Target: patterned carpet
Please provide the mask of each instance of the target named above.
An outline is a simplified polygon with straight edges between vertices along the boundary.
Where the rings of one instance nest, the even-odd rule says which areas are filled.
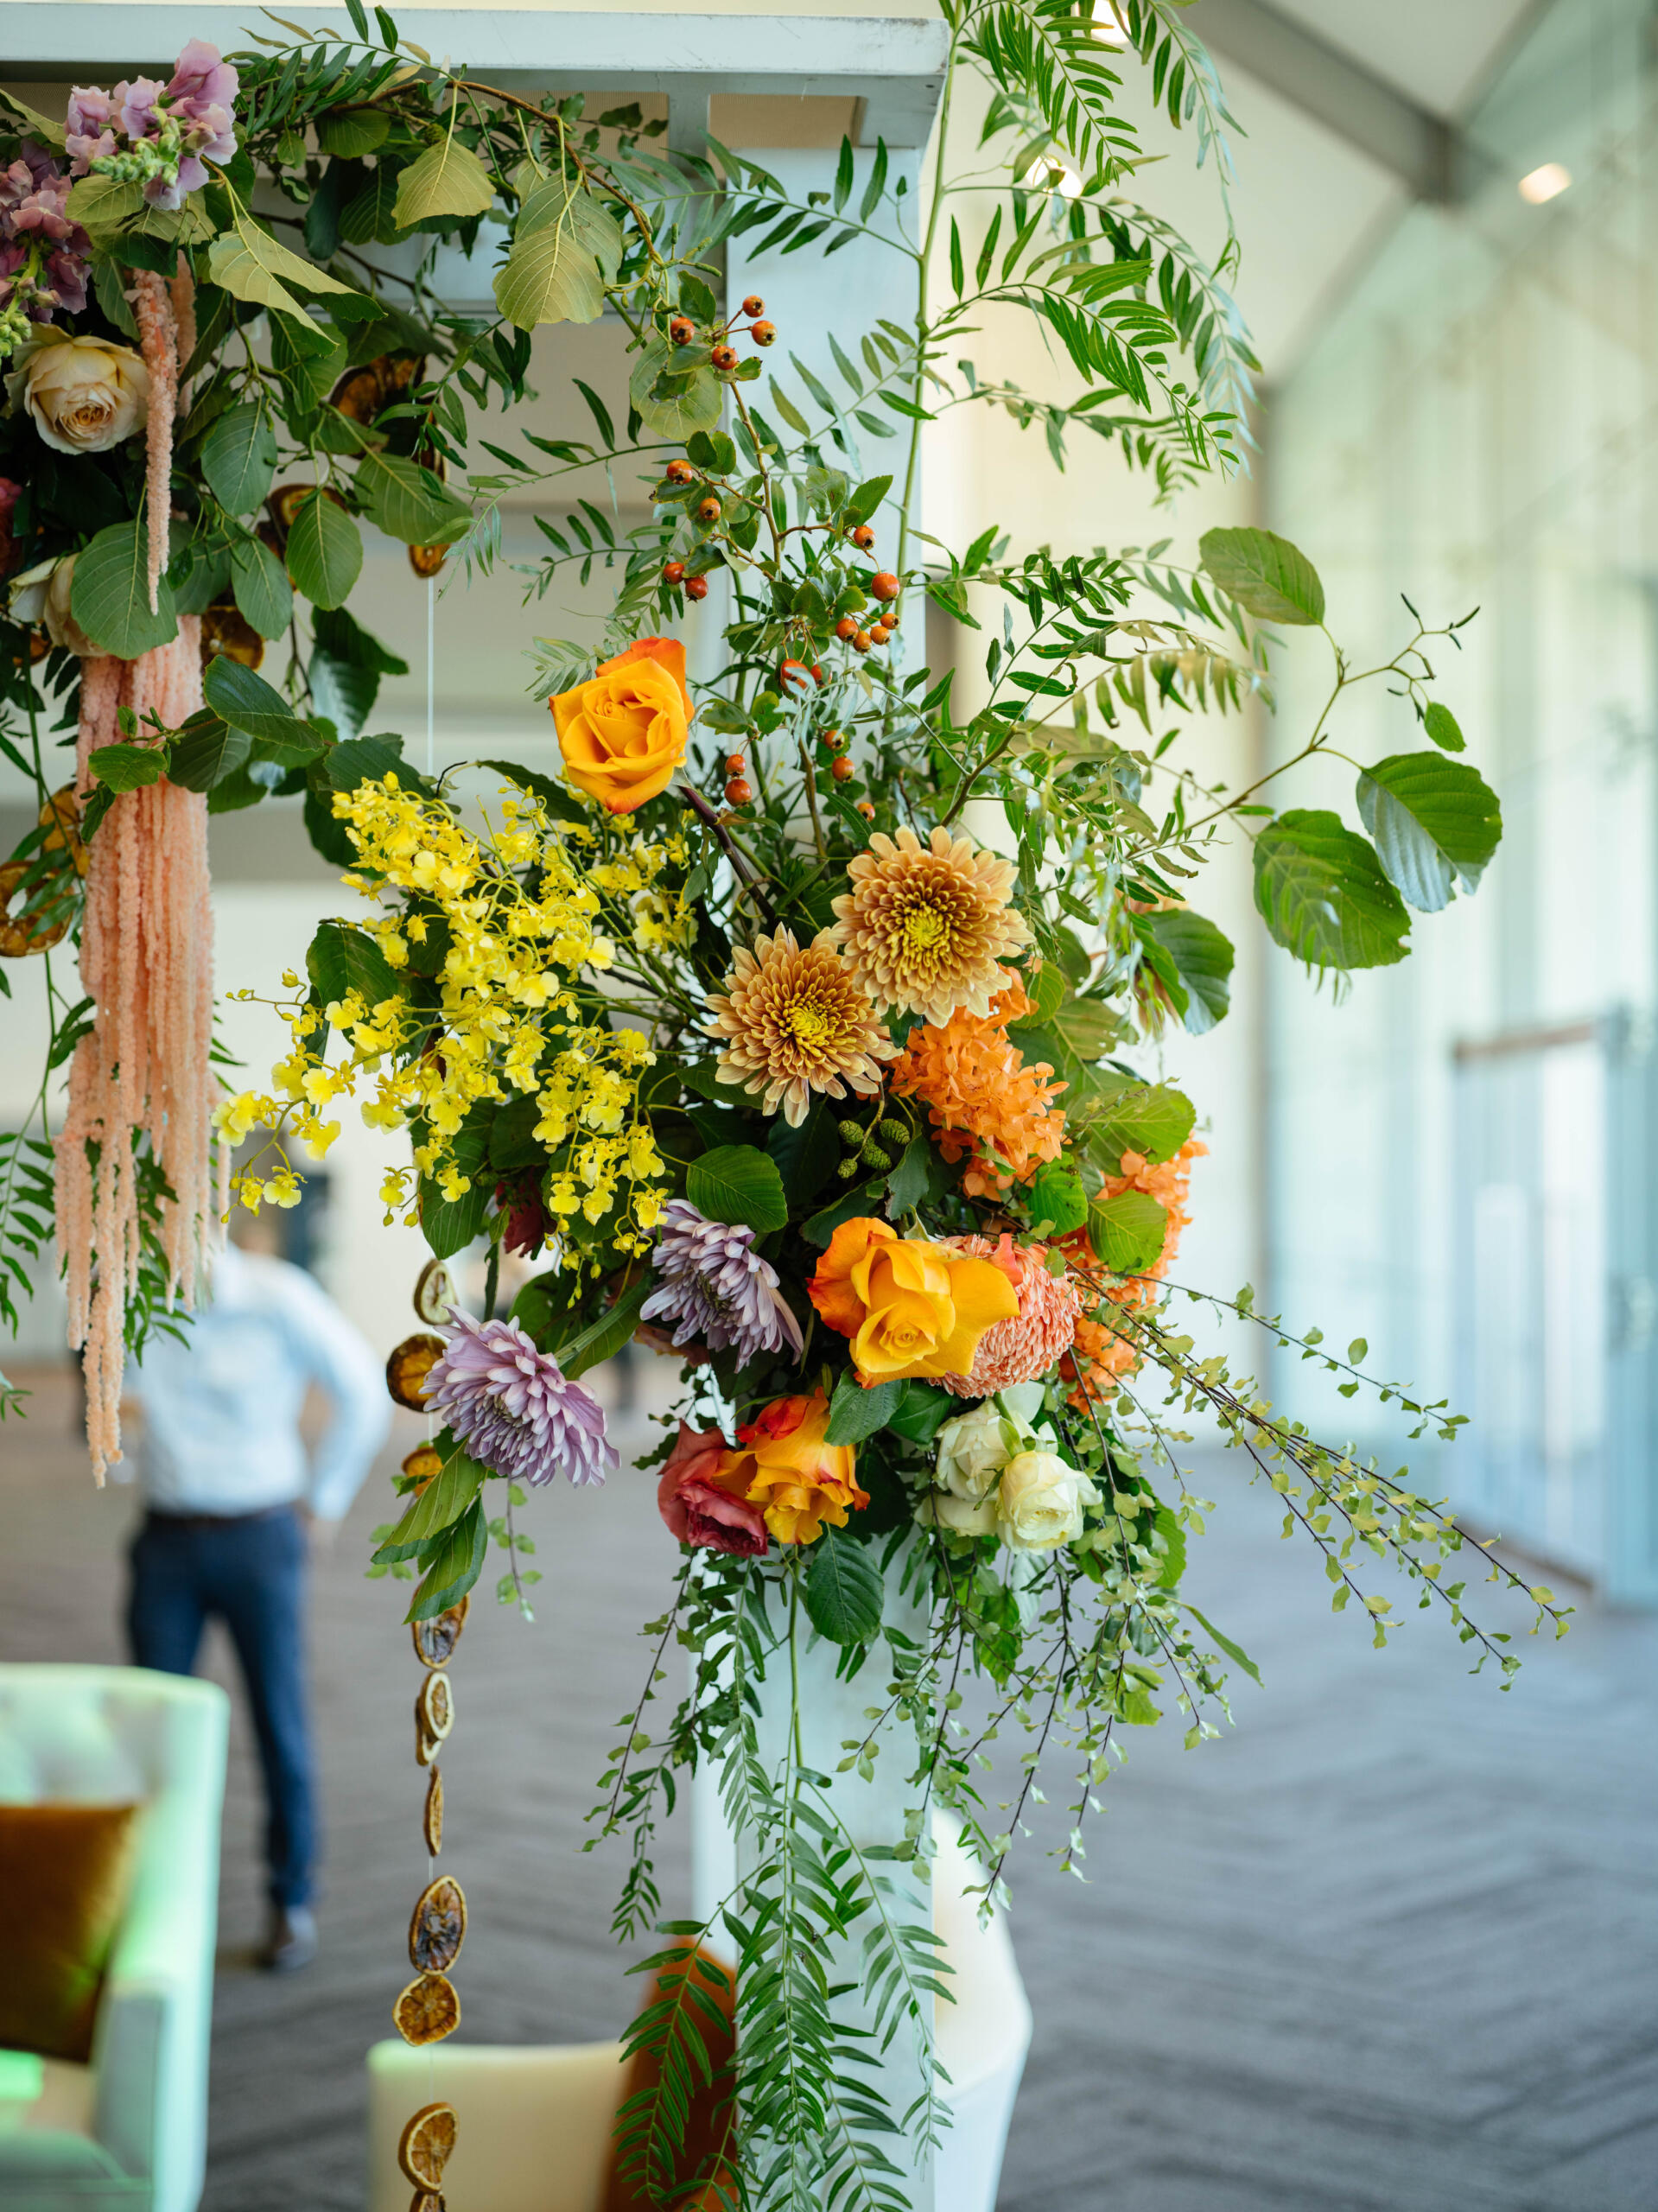
[[[1236,1734],[1188,1755],[1170,1729],[1138,1740],[1092,1836],[1088,1889],[1057,1872],[1038,1834],[1016,1878],[1015,1939],[1038,2024],[1003,2177],[1001,2212],[1654,2212],[1658,2188],[1658,1622],[1588,1611],[1564,1646],[1535,1648],[1514,1692],[1467,1679],[1460,1646],[1412,1610],[1394,1647],[1375,1654],[1360,1624],[1331,1617],[1324,1578],[1228,1468],[1211,1474],[1221,1510],[1195,1553],[1190,1594],[1259,1661],[1266,1686],[1237,1685]],[[241,1715],[233,1735],[216,2018],[207,2212],[341,2212],[362,2205],[363,2050],[388,2030],[409,1908],[424,1878],[411,1709],[417,1676],[394,1585],[362,1580],[366,1529],[389,1514],[383,1469],[315,1580],[313,1651],[330,1836],[322,1960],[307,1974],[272,1982],[249,1964],[260,1927],[253,1775]],[[615,2033],[632,2000],[607,1926],[617,1862],[579,1846],[611,1722],[634,1700],[647,1656],[635,1629],[658,1605],[665,1555],[649,1482],[622,1477],[600,1495],[543,1497],[530,1511],[544,1573],[536,1626],[480,1605],[456,1667],[458,1725],[447,1752],[448,1865],[467,1885],[472,1926],[459,1973],[467,2037],[482,2041],[574,2040]],[[113,1660],[130,1492],[94,1493],[72,1439],[63,1378],[41,1375],[30,1421],[0,1430],[0,1657]],[[662,1853],[667,1910],[684,1907],[688,1846],[670,1832]]]

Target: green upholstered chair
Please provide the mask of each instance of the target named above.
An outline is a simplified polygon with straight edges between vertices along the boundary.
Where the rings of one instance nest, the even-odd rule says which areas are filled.
[[[130,1891],[104,1980],[89,2065],[0,2050],[0,2204],[8,2212],[194,2211],[201,2194],[206,2157],[206,2090],[228,1700],[217,1686],[137,1669],[0,1663],[0,1802],[143,1803]],[[27,1898],[5,1900],[8,1913],[27,1913]]]

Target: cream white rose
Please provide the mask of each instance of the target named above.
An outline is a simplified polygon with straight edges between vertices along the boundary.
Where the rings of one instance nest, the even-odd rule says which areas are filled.
[[[43,622],[51,643],[84,658],[97,655],[99,651],[73,619],[71,597],[76,556],[72,555],[40,563],[13,581],[9,595],[9,609],[14,621],[29,626]]]
[[[149,397],[149,372],[138,352],[91,335],[53,336],[33,346],[6,381],[10,406],[25,408],[47,445],[74,455],[106,451],[145,428]]]
[[[1074,1541],[1083,1534],[1085,1507],[1100,1503],[1096,1484],[1052,1452],[1039,1449],[1020,1452],[1003,1468],[998,1499],[998,1525],[1003,1541],[1013,1549],[1025,1551],[1050,1549]]]
[[[938,1430],[935,1482],[956,1498],[977,1503],[994,1487],[996,1477],[1014,1448],[1008,1441],[1003,1416],[993,1401],[987,1401],[972,1410],[952,1417]]]
[[[994,1498],[976,1502],[934,1490],[924,1496],[916,1508],[914,1519],[923,1527],[937,1527],[958,1535],[974,1536],[996,1534],[998,1525],[997,1510]]]

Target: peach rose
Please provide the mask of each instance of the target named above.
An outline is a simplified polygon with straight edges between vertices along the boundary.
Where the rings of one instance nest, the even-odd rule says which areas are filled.
[[[47,445],[70,454],[106,451],[146,426],[149,396],[149,372],[141,355],[131,348],[92,335],[71,337],[53,330],[34,345],[6,380],[10,405],[23,407]]]
[[[808,1288],[814,1305],[827,1325],[848,1338],[859,1379],[865,1386],[900,1378],[934,1377],[969,1372],[980,1339],[993,1325],[1013,1319],[1019,1312],[1019,1297],[1007,1276],[993,1262],[936,1243],[900,1239],[888,1224],[861,1217],[837,1228]]]
[[[769,1532],[779,1543],[806,1544],[817,1541],[826,1522],[844,1528],[850,1510],[863,1510],[871,1501],[854,1479],[854,1447],[825,1443],[829,1405],[820,1389],[810,1396],[787,1396],[766,1406],[752,1424],[738,1430],[742,1449],[727,1455],[719,1479],[761,1510]]]
[[[627,814],[665,790],[685,753],[693,708],[686,684],[684,646],[677,639],[653,638],[636,641],[626,652],[600,664],[594,678],[550,700],[567,775],[572,783],[613,814]]]
[[[746,1501],[740,1479],[734,1484],[721,1479],[721,1465],[734,1455],[724,1436],[717,1430],[694,1433],[682,1419],[678,1437],[664,1465],[658,1489],[658,1508],[664,1523],[680,1543],[745,1556],[762,1554],[769,1546],[765,1522],[759,1510]]]

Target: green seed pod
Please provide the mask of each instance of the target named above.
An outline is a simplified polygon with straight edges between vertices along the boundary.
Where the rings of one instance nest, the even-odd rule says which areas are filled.
[[[838,1173],[842,1178],[849,1179],[860,1172],[860,1162],[856,1155],[842,1160],[839,1165]]]
[[[861,1125],[850,1119],[837,1124],[839,1135],[848,1146],[861,1147],[865,1140],[865,1132]]]
[[[864,1147],[862,1159],[868,1166],[880,1171],[889,1170],[893,1163],[890,1155],[871,1144]]]
[[[892,1144],[903,1145],[908,1141],[912,1132],[905,1125],[891,1119],[883,1119],[877,1124],[880,1135]]]

